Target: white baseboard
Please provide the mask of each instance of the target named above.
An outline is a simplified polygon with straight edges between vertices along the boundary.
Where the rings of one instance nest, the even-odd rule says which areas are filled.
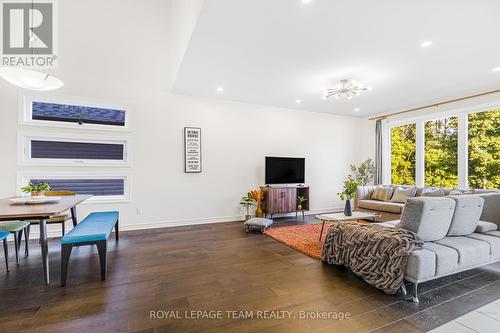
[[[120,224],[120,230],[123,231],[137,230],[172,227],[198,225],[216,223],[222,223],[242,221],[244,220],[244,215],[236,215],[232,216],[228,216],[207,218],[179,220],[159,221],[131,224]],[[316,209],[305,212],[305,215],[313,215],[337,211],[342,211],[343,205],[338,207],[334,207],[321,209]],[[48,230],[47,234],[49,238],[61,236],[61,226],[57,223],[56,225],[48,226]],[[33,225],[31,229],[30,239],[37,239],[39,235],[39,230],[37,225]],[[273,217],[295,217],[295,213],[283,214],[276,215]],[[67,222],[66,226],[68,231],[71,229],[71,223]]]
[[[130,224],[120,227],[120,230],[136,230],[157,228],[172,227],[183,226],[196,225],[216,223],[222,223],[242,221],[244,220],[244,215],[237,215],[233,216],[219,217],[198,219],[182,220],[160,221],[146,223],[136,224]],[[320,209],[316,209],[305,212],[305,215],[314,215],[336,211],[342,210],[344,206],[339,206],[341,207],[336,207]],[[291,213],[289,214],[280,214],[274,217],[295,217],[295,213]]]

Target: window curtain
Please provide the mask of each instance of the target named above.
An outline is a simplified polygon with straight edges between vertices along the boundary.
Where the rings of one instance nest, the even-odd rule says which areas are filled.
[[[378,185],[382,183],[382,176],[383,172],[382,167],[382,158],[383,160],[382,151],[382,145],[383,141],[382,136],[382,119],[381,121],[380,119],[376,121],[375,134],[375,168],[374,185]]]

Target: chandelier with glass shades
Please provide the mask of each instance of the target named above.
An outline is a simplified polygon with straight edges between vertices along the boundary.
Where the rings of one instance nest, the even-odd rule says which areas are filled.
[[[361,92],[366,91],[371,91],[372,87],[370,86],[366,87],[359,83],[355,80],[350,80],[344,79],[339,82],[335,87],[336,88],[325,89],[323,93],[323,100],[328,98],[333,97],[338,100],[341,97],[345,97],[349,99],[360,94]]]

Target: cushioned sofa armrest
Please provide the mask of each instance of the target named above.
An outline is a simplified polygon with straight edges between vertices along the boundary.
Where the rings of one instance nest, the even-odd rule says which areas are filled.
[[[365,200],[370,199],[373,192],[376,187],[377,186],[371,185],[366,185],[364,186],[358,186],[354,199],[354,208],[356,209],[358,208],[359,200]]]
[[[480,219],[481,221],[485,221],[495,223],[500,230],[500,192],[493,192],[489,193],[480,194],[478,195],[484,199],[484,204],[482,213]]]
[[[479,221],[475,230],[476,233],[484,233],[497,230],[497,225],[493,223],[484,221]]]

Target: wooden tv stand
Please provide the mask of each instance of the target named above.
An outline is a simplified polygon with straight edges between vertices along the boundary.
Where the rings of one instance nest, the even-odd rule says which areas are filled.
[[[266,218],[269,213],[272,219],[273,214],[290,213],[296,213],[301,212],[304,218],[304,211],[309,211],[310,204],[309,187],[305,186],[267,186],[261,188],[264,192],[264,204],[263,208]],[[303,196],[308,199],[302,204],[302,210],[297,209],[297,196]]]

